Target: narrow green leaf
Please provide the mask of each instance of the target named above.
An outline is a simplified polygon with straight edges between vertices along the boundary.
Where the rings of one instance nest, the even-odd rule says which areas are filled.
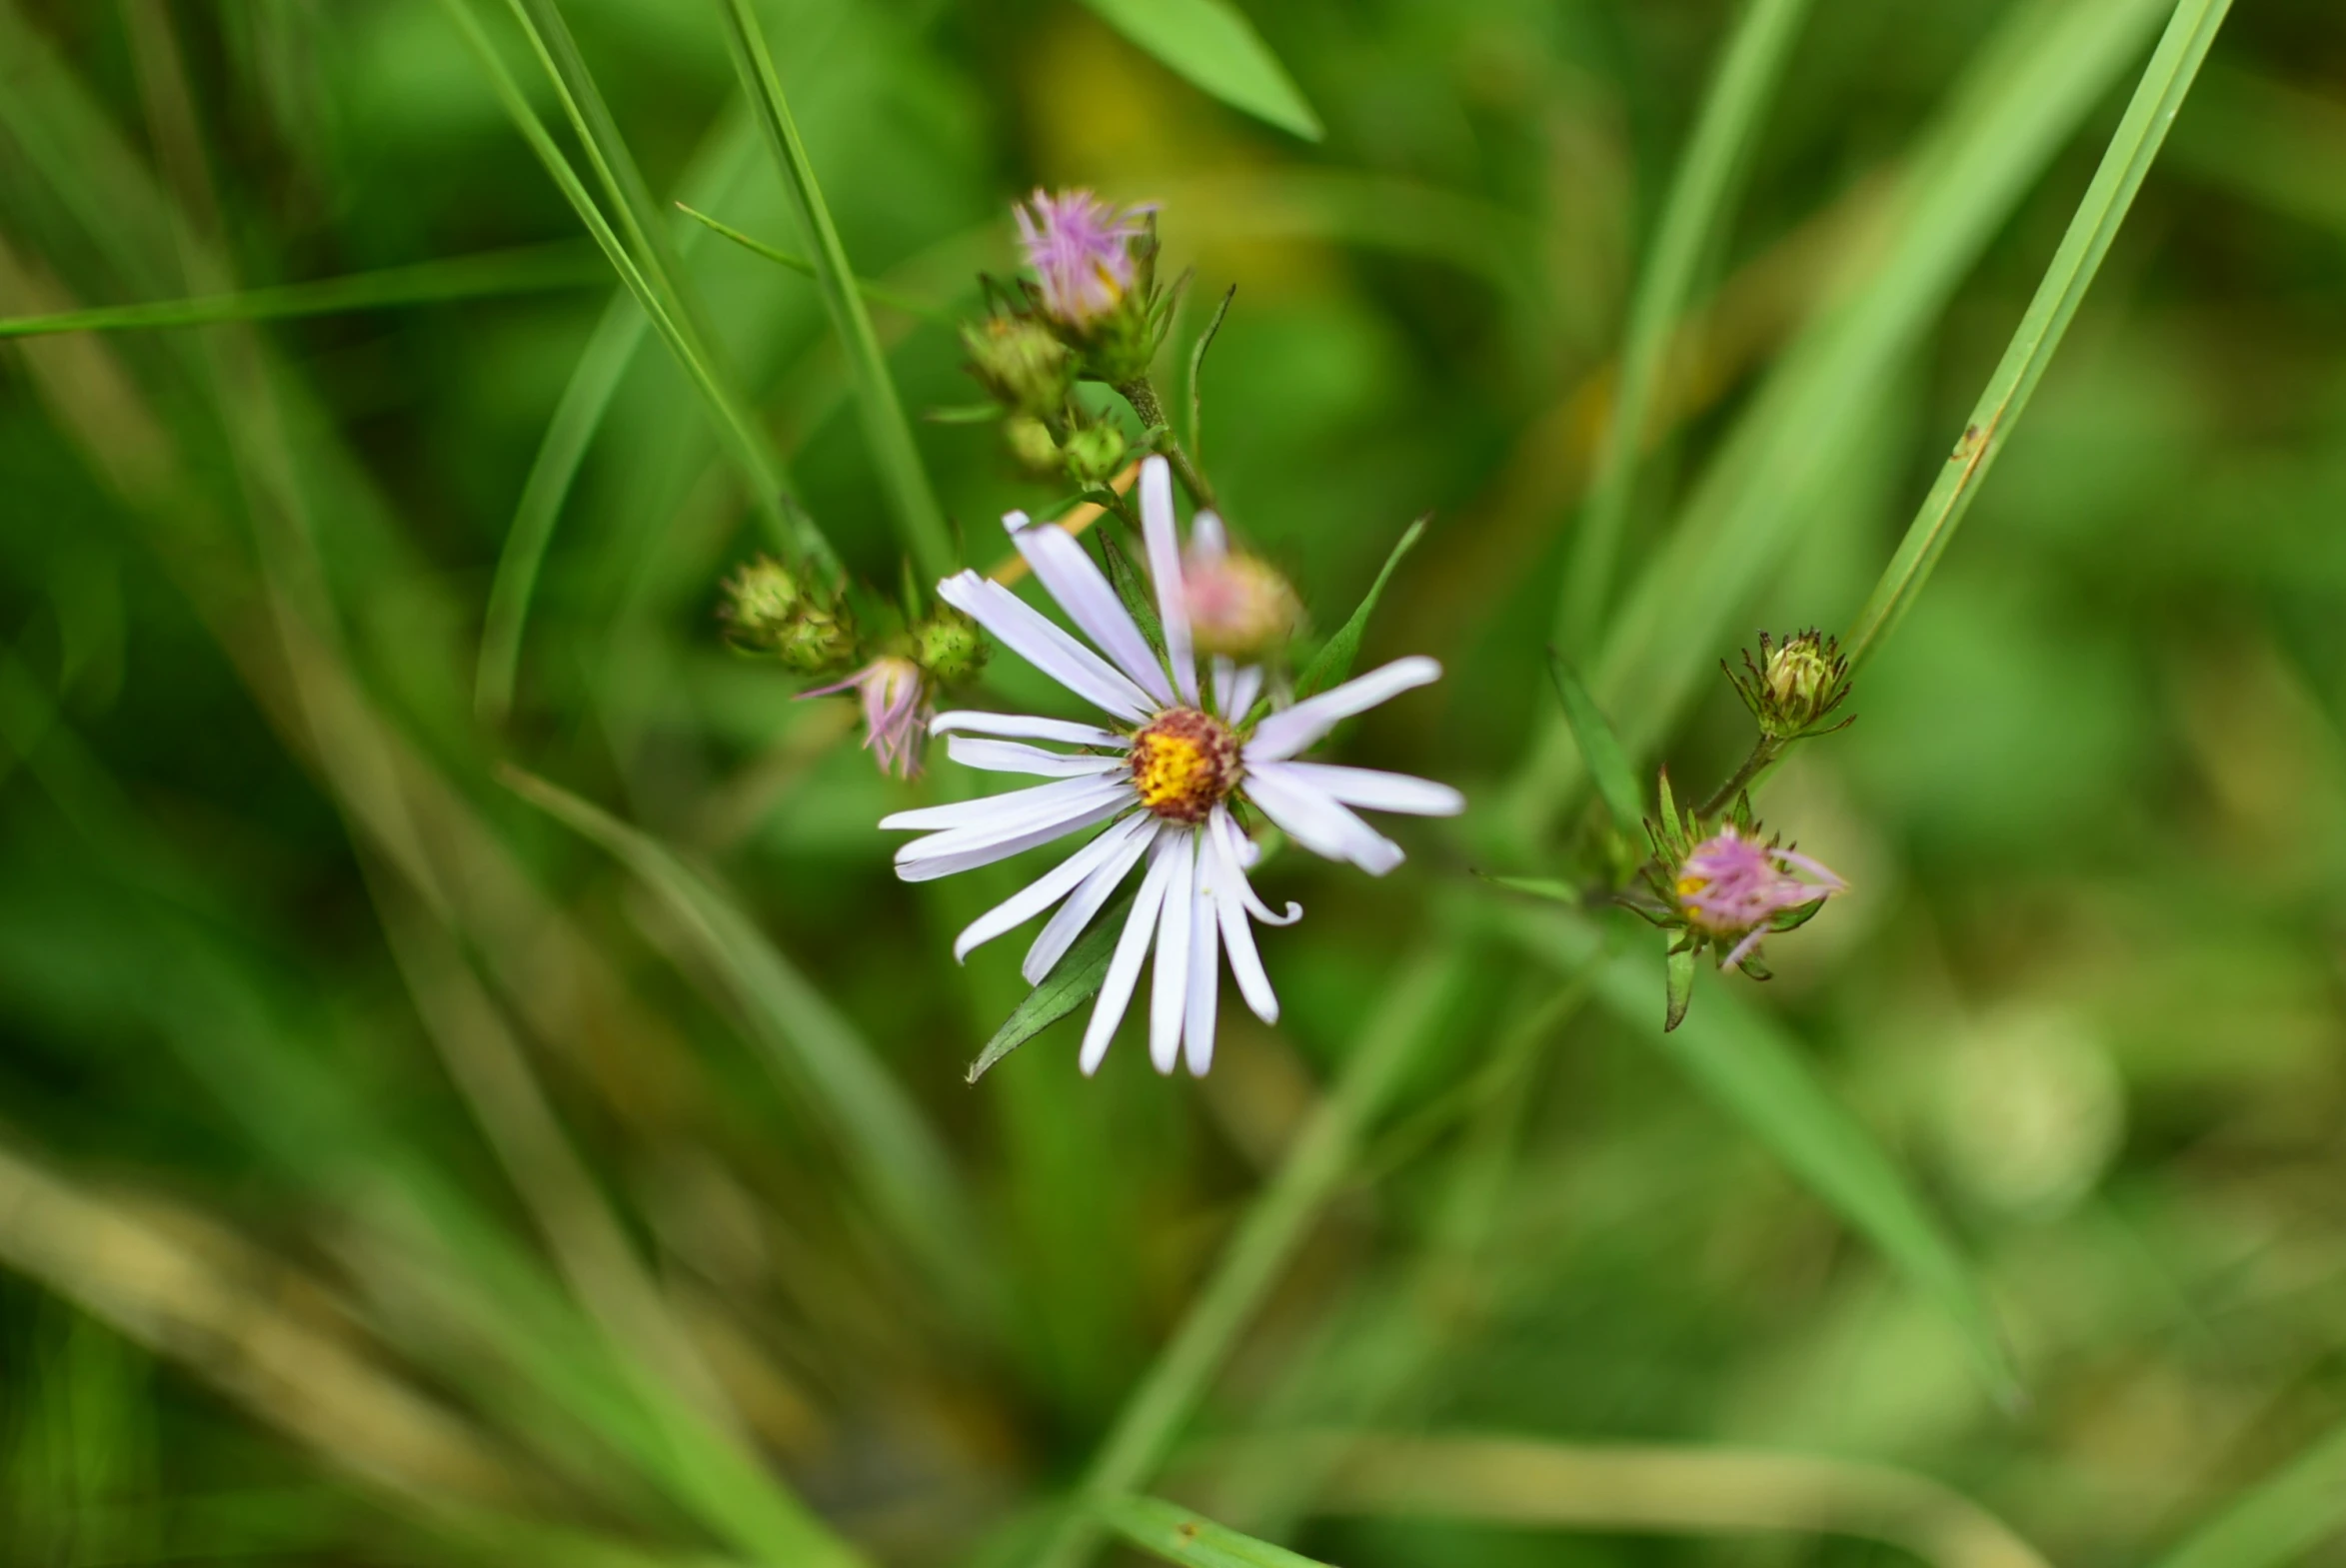
[[[1321,140],[1323,126],[1286,71],[1241,12],[1226,0],[1086,0],[1088,6],[1125,36],[1196,86],[1227,103],[1308,141]]]
[[[1224,293],[1213,314],[1196,341],[1190,356],[1187,374],[1188,412],[1187,451],[1193,463],[1202,463],[1201,436],[1201,372],[1207,353],[1218,333],[1234,299],[1236,285],[1232,284]]]
[[[1607,720],[1565,657],[1552,646],[1549,650],[1549,670],[1567,722],[1600,794],[1619,831],[1635,840],[1646,815],[1629,760]]]
[[[818,280],[821,275],[815,263],[807,258],[775,248],[679,200],[674,206],[713,232],[762,257],[809,278]],[[952,313],[933,303],[916,299],[871,280],[857,278],[854,285],[867,301],[933,322],[950,325],[955,319]]]
[[[1630,510],[1638,460],[1660,388],[1668,349],[1694,289],[1700,260],[1733,211],[1736,184],[1810,0],[1750,0],[1722,53],[1675,174],[1632,298],[1615,391],[1583,515],[1574,538],[1557,630],[1568,649],[1587,650],[1610,590]]]
[[[716,0],[742,86],[765,133],[804,236],[811,242],[823,297],[850,363],[866,438],[905,544],[930,580],[943,579],[955,570],[959,559],[841,239],[790,110],[760,23],[749,0]]]
[[[1664,846],[1676,850],[1683,849],[1683,824],[1665,767],[1657,773],[1658,827]]]
[[[979,1297],[970,1238],[978,1233],[947,1153],[912,1102],[886,1073],[859,1032],[767,938],[727,894],[665,845],[574,794],[509,766],[499,771],[506,785],[612,854],[667,906],[747,1024],[752,1038],[827,1124],[877,1206],[932,1268],[970,1304]]]
[[[2230,0],[2181,0],[2047,271],[1962,434],[1845,642],[1851,669],[1861,667],[1895,626],[1926,581],[2029,402],[2143,182],[2230,6]]]
[[[1405,530],[1353,615],[1329,639],[1296,681],[1295,696],[1298,701],[1341,683],[1349,675],[1370,618],[1395,569],[1420,538],[1429,520],[1421,516]]]
[[[1071,946],[1042,982],[1021,1001],[969,1068],[966,1080],[972,1084],[1012,1051],[1071,1013],[1100,991],[1123,928],[1123,915],[1133,901],[1130,895],[1120,900]]]
[[[2155,1568],[2259,1568],[2302,1561],[2313,1548],[2346,1528],[2346,1427],[2341,1425],[2277,1473],[2248,1489],[2161,1559]]]
[[[1166,647],[1162,623],[1145,577],[1111,534],[1098,532],[1109,576],[1126,610],[1133,616],[1150,647],[1162,655]]]
[[[567,242],[427,262],[344,277],[255,289],[213,297],[139,303],[0,320],[0,339],[89,331],[122,331],[313,316],[585,287],[607,280],[608,269],[592,250]]]
[[[1197,1568],[1326,1568],[1316,1560],[1235,1531],[1169,1502],[1150,1497],[1130,1496],[1096,1500],[1091,1506],[1103,1524],[1132,1545],[1166,1561]]]
[[[1585,901],[1584,890],[1560,879],[1486,875],[1482,879],[1495,886],[1545,900],[1580,907]]]
[[[1688,1012],[1695,975],[1697,954],[1691,945],[1682,942],[1667,949],[1665,965],[1665,1013],[1663,1029],[1666,1033],[1676,1030]]]

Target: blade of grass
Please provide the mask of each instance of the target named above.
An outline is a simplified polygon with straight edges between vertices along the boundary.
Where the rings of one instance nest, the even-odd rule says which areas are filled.
[[[771,944],[733,900],[666,846],[576,795],[509,766],[498,773],[507,786],[617,857],[671,910],[722,983],[768,1058],[811,1098],[875,1203],[967,1313],[983,1314],[987,1293],[973,1239],[981,1234],[944,1147],[850,1022]]]
[[[1103,1527],[1092,1506],[1144,1487],[1166,1459],[1173,1441],[1324,1204],[1354,1165],[1368,1127],[1443,1016],[1460,982],[1463,945],[1455,938],[1426,946],[1408,961],[1366,1014],[1372,1021],[1336,1079],[1270,1179],[1252,1201],[1212,1272],[1147,1374],[1133,1390],[1080,1480],[1077,1504],[1060,1521],[1032,1568],[1077,1568],[1099,1547]]]
[[[1736,181],[1791,52],[1791,44],[1808,10],[1808,0],[1748,0],[1705,94],[1632,296],[1617,378],[1584,512],[1573,541],[1557,626],[1561,646],[1577,654],[1588,650],[1607,601],[1631,507],[1637,467],[1673,334],[1687,311],[1700,259],[1727,226],[1734,208]]]
[[[1859,669],[1888,635],[1923,587],[2020,417],[2092,282],[2230,7],[2230,0],[2181,0],[2019,326],[1972,412],[1969,422],[1844,643],[1852,670]]]
[[[819,280],[822,275],[813,260],[773,247],[679,200],[677,208],[709,230],[762,257],[806,277]],[[855,286],[867,301],[937,324],[950,325],[956,320],[952,313],[931,302],[914,299],[875,281],[858,278]]]
[[[1092,1506],[1101,1523],[1132,1545],[1163,1560],[1192,1568],[1326,1568],[1322,1563],[1267,1542],[1257,1540],[1166,1501],[1152,1497],[1132,1496],[1102,1499]]]
[[[475,56],[504,108],[708,405],[751,486],[753,501],[779,549],[794,560],[816,562],[836,572],[837,556],[805,511],[784,506],[790,488],[785,470],[765,434],[727,389],[716,368],[698,351],[654,284],[624,245],[536,113],[472,11],[469,0],[442,0],[442,8]]]
[[[2311,1550],[2346,1527],[2346,1425],[2326,1435],[2275,1474],[2248,1489],[2156,1562],[2156,1568],[2259,1568],[2304,1560]]]
[[[218,296],[101,307],[37,316],[0,319],[0,339],[44,336],[58,333],[162,329],[244,321],[305,317],[578,288],[600,283],[608,272],[592,253],[566,242],[426,262],[345,277],[249,290]]]
[[[1660,1051],[1936,1303],[1958,1327],[1997,1397],[2010,1405],[2020,1396],[2015,1369],[1986,1295],[1954,1242],[1874,1136],[1835,1099],[1784,1032],[1729,994],[1711,994],[1672,1029],[1652,1034],[1655,998],[1664,991],[1650,948],[1642,946],[1607,963],[1597,986],[1598,1001]],[[1496,912],[1500,929],[1568,972],[1600,950],[1601,936],[1586,919],[1552,909],[1512,904]]]
[[[1273,53],[1241,12],[1227,0],[1085,0],[1090,8],[1133,42],[1202,90],[1274,126],[1312,142],[1325,134],[1320,121]]]
[[[573,483],[651,323],[625,287],[615,291],[569,379],[539,445],[501,551],[486,608],[475,677],[475,714],[486,724],[502,730],[511,713],[529,609],[542,566]],[[732,186],[755,151],[755,132],[737,106],[721,114],[692,163],[684,182],[690,192],[712,199]],[[703,237],[697,229],[682,236],[677,249],[688,256]]]
[[[843,245],[792,116],[761,27],[748,0],[716,0],[745,93],[774,154],[785,189],[814,253],[825,303],[853,368],[866,437],[906,546],[923,572],[935,581],[953,573],[959,561]]]
[[[2077,0],[2024,6],[1979,53],[1910,161],[1893,207],[1897,217],[1841,300],[1795,341],[1690,495],[1662,548],[1645,567],[1610,622],[1589,686],[1608,712],[1624,717],[1622,740],[1633,757],[1649,754],[1680,714],[1734,610],[1782,557],[1806,514],[1804,501],[1837,456],[1836,442],[1944,306],[1967,269],[2064,142],[2122,70],[2163,7],[2159,0]],[[1585,776],[1560,720],[1545,727],[1503,804],[1507,823],[1528,841],[1545,832],[1573,802]]]

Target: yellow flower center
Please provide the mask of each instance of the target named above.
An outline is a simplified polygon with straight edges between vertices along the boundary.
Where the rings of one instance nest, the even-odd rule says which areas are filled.
[[[1242,771],[1237,737],[1224,725],[1202,712],[1180,708],[1163,714],[1135,736],[1129,758],[1133,782],[1144,806],[1164,818],[1191,823],[1203,820],[1234,788]]]

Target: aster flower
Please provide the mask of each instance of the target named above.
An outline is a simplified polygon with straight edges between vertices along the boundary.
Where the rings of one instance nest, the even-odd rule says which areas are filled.
[[[1038,188],[1030,203],[1014,211],[1026,259],[1039,278],[1045,312],[1068,326],[1083,329],[1116,309],[1133,286],[1136,270],[1133,242],[1147,235],[1146,208],[1118,209],[1083,188],[1052,195]]]
[[[1242,999],[1265,1023],[1277,1020],[1278,1004],[1255,947],[1251,921],[1287,925],[1302,914],[1293,902],[1276,914],[1256,896],[1245,875],[1259,855],[1232,811],[1243,800],[1307,849],[1382,875],[1404,855],[1353,808],[1444,816],[1464,807],[1457,790],[1410,777],[1294,760],[1341,721],[1440,676],[1432,659],[1406,658],[1246,725],[1263,685],[1263,670],[1222,657],[1196,658],[1168,464],[1157,456],[1143,463],[1139,485],[1145,540],[1166,647],[1161,659],[1084,548],[1062,530],[1011,513],[1005,524],[1037,578],[1093,646],[1087,646],[998,585],[968,571],[939,585],[939,597],[974,618],[992,637],[1105,714],[1106,724],[970,712],[940,714],[931,728],[950,737],[949,755],[968,766],[1054,781],[1001,795],[894,813],[881,826],[924,832],[896,852],[900,877],[924,881],[995,862],[1032,847],[1102,827],[1063,863],[971,924],[955,941],[956,958],[1056,906],[1022,965],[1028,981],[1039,985],[1137,867],[1144,871],[1081,1047],[1081,1069],[1095,1072],[1131,1002],[1153,945],[1156,959],[1149,1014],[1152,1062],[1166,1073],[1181,1058],[1196,1075],[1212,1060],[1220,964],[1226,959]],[[1218,518],[1201,512],[1192,527],[1191,559],[1209,564],[1227,551]]]
[[[883,773],[903,780],[918,777],[922,770],[922,751],[935,714],[928,681],[920,665],[910,658],[892,655],[877,658],[846,680],[799,694],[804,699],[855,691],[862,705],[866,731],[865,748],[873,752]]]
[[[1675,900],[1689,930],[1732,945],[1719,962],[1722,969],[1746,960],[1770,929],[1785,928],[1778,919],[1804,907],[1810,911],[1829,895],[1847,890],[1842,878],[1811,856],[1743,834],[1731,823],[1694,845],[1678,864],[1674,885]]]

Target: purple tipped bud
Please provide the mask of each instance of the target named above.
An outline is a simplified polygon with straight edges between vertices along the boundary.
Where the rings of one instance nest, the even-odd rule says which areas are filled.
[[[922,754],[934,710],[927,681],[919,665],[909,658],[884,655],[845,681],[801,694],[803,698],[833,695],[853,689],[861,702],[866,730],[865,749],[874,752],[882,773],[902,780],[917,777],[922,769]]]
[[[1118,209],[1083,188],[1052,195],[1038,188],[1029,204],[1016,209],[1016,219],[1027,261],[1039,278],[1045,311],[1066,326],[1082,329],[1115,310],[1131,289],[1137,272],[1133,244],[1147,233],[1144,208]]]
[[[1677,869],[1675,896],[1686,925],[1712,938],[1735,943],[1722,960],[1721,968],[1743,961],[1779,915],[1847,889],[1845,881],[1811,856],[1744,836],[1731,824],[1693,846]]]

